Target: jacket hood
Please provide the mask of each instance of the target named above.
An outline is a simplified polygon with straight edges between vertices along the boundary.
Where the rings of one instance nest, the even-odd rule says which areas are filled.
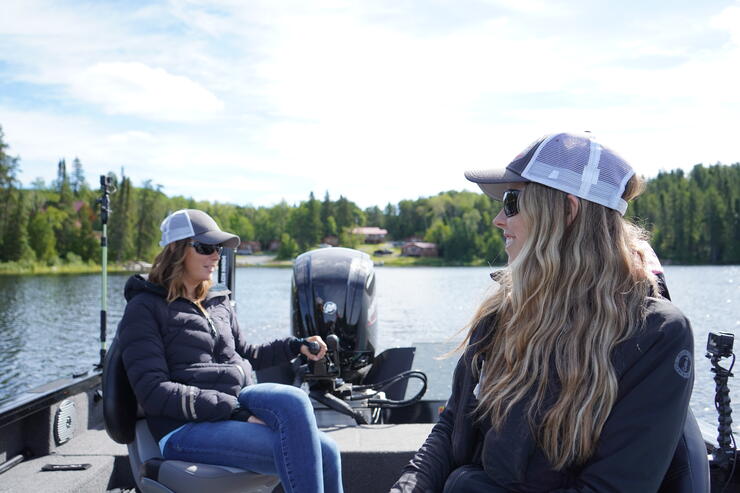
[[[124,296],[127,302],[139,294],[144,293],[151,293],[166,299],[167,294],[166,290],[163,286],[149,282],[144,276],[137,274],[130,277],[127,281],[124,288]],[[214,284],[206,295],[206,299],[222,296],[227,296],[232,292],[221,284]]]
[[[124,288],[124,296],[127,302],[129,301],[139,294],[146,292],[151,293],[164,298],[166,297],[166,291],[164,287],[150,282],[143,276],[139,274],[137,274],[130,277],[127,281]]]

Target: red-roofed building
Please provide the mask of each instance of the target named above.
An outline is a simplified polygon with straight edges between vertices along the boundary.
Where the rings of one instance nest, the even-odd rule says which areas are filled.
[[[363,236],[364,240],[363,239],[364,243],[380,243],[384,241],[388,231],[384,229],[376,227],[357,227],[352,230],[352,234]]]
[[[257,241],[242,241],[237,248],[237,254],[248,255],[257,253],[261,251],[261,244]]]
[[[413,241],[415,242],[408,242],[402,246],[402,256],[421,257],[438,257],[438,252],[437,245],[434,243]]]

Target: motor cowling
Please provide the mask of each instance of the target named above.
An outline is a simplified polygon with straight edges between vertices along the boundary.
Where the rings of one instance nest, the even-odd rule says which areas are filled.
[[[356,383],[360,382],[374,360],[377,334],[377,306],[375,298],[375,279],[373,263],[368,254],[356,250],[337,247],[309,251],[297,257],[294,263],[291,294],[291,331],[297,338],[319,335],[326,341],[332,334],[338,337],[338,357],[341,376],[344,381]]]

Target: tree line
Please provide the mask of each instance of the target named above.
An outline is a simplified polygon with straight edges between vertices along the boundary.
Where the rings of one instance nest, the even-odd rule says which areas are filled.
[[[653,248],[661,259],[677,263],[692,264],[740,264],[740,162],[730,165],[715,164],[710,166],[696,165],[688,174],[681,169],[660,173],[647,183],[646,192],[631,204],[628,213],[637,218],[641,224],[651,232]]]
[[[292,205],[284,201],[270,207],[257,207],[196,200],[182,196],[168,197],[159,185],[148,180],[136,187],[122,171],[119,176],[112,173],[111,213],[108,229],[109,259],[120,264],[133,259],[151,261],[159,250],[160,222],[170,212],[184,208],[196,208],[208,212],[223,229],[239,235],[242,240],[258,242],[263,250],[277,247],[278,257],[289,259],[331,238],[341,246],[356,247],[360,239],[351,233],[353,228],[364,225],[385,228],[391,240],[416,239],[436,243],[441,256],[450,263],[488,262],[500,265],[506,261],[502,236],[491,224],[500,207],[483,194],[464,191],[448,191],[429,197],[362,209],[344,196],[333,201],[327,192],[321,201],[311,192],[306,200]],[[10,156],[0,127],[0,262],[41,263],[48,265],[75,262],[96,263],[100,257],[99,190],[87,182],[81,160],[75,158],[69,168],[64,158],[57,163],[57,177],[50,184],[38,179],[24,189],[17,178],[20,168],[20,158]],[[663,261],[678,263],[740,264],[740,162],[732,165],[697,165],[688,173],[678,170],[663,172],[647,182],[646,192],[631,204],[626,214],[651,231],[653,248]]]

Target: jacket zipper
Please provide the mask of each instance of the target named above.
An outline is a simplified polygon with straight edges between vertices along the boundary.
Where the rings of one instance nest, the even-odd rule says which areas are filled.
[[[212,337],[215,339],[217,338],[217,332],[214,324],[212,320],[208,314],[206,308],[201,305],[200,306],[194,302],[190,301],[206,319],[209,326]]]
[[[207,313],[204,313],[206,319],[208,323],[213,337],[216,338],[217,334],[213,321]]]

